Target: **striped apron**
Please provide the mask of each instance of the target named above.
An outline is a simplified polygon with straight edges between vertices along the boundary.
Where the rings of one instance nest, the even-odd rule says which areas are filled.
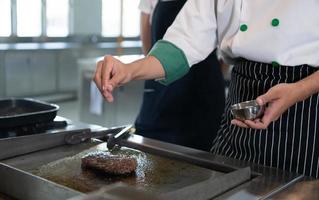
[[[317,69],[306,65],[292,67],[282,66],[273,67],[271,64],[259,63],[246,60],[242,60],[234,66],[232,73],[232,78],[229,90],[229,95],[226,102],[226,110],[221,123],[222,124],[217,136],[213,143],[212,152],[218,154],[263,165],[282,169],[314,177],[318,177],[319,169],[319,124],[318,116],[319,110],[319,97],[318,92],[304,101],[298,103],[291,107],[276,121],[270,124],[267,130],[259,130],[242,128],[230,124],[232,117],[229,109],[231,105],[236,103],[254,99],[268,91],[273,86],[280,83],[291,83],[296,82],[308,76],[317,71]]]

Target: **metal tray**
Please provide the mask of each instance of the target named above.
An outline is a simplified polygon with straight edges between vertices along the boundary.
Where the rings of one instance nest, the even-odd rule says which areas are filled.
[[[90,148],[75,155],[58,160],[29,171],[35,175],[84,193],[95,191],[106,185],[121,182],[138,188],[142,188],[147,191],[158,194],[159,193],[167,192],[203,181],[209,178],[222,176],[224,173],[213,170],[203,168],[180,161],[154,155],[124,147],[117,153],[130,155],[136,158],[138,165],[135,175],[127,176],[116,176],[106,175],[102,173],[98,173],[88,170],[81,169],[81,158],[88,153],[98,151],[107,151],[106,142],[98,145],[94,145]]]
[[[121,149],[122,153],[128,153],[136,157],[138,162],[138,167],[135,174],[131,176],[125,176],[119,177],[96,173],[88,170],[81,170],[81,157],[90,152],[98,150],[106,150],[106,143],[95,144],[97,143],[84,143],[71,147],[79,150],[77,154],[58,159],[43,165],[43,161],[36,158],[46,158],[50,157],[42,154],[46,152],[38,152],[31,155],[25,155],[20,158],[25,163],[19,166],[20,170],[11,166],[0,163],[0,177],[2,177],[2,181],[0,181],[0,193],[12,196],[19,199],[21,198],[20,194],[27,196],[32,195],[32,198],[23,198],[29,200],[46,199],[45,197],[49,192],[51,199],[65,199],[71,196],[67,196],[60,191],[62,189],[69,194],[76,192],[81,195],[95,191],[106,186],[121,182],[133,189],[145,192],[148,194],[160,197],[160,199],[175,200],[190,200],[195,199],[202,200],[214,197],[251,179],[251,174],[250,169],[244,169],[234,170],[230,172],[221,172],[217,170],[203,168],[189,163],[147,153],[128,148]],[[30,181],[33,185],[37,185],[37,191],[28,190],[24,187],[19,187],[19,185],[30,185]],[[51,150],[53,154],[57,154],[61,151],[65,152],[65,148],[62,147]],[[45,194],[40,191],[47,191]],[[121,195],[117,193],[113,195]],[[12,178],[15,173],[15,178]]]
[[[15,98],[8,99],[0,99],[0,128],[11,128],[31,124],[47,122],[53,121],[56,116],[58,109],[59,111],[59,106],[54,104],[50,104],[40,101],[32,99],[26,98],[17,99]]]
[[[0,187],[0,192],[4,199],[10,199],[10,200],[14,199],[37,200],[43,199],[50,200],[67,199],[73,197],[77,195],[81,195],[81,193],[76,191],[54,183],[20,170],[1,163],[0,164],[0,172],[1,176]]]
[[[216,155],[206,152],[159,141],[132,134],[126,139],[119,142],[123,147],[132,148],[151,155],[146,157],[146,161],[150,161],[158,164],[152,166],[160,166],[155,169],[166,169],[161,173],[149,174],[154,179],[147,179],[145,183],[153,184],[143,188],[156,194],[160,194],[163,199],[172,199],[177,200],[177,197],[187,199],[184,195],[191,199],[201,199],[205,195],[216,196],[216,199],[242,199],[249,200],[266,199],[270,198],[275,194],[281,191],[286,191],[286,188],[301,180],[304,176],[293,173],[286,172],[273,168],[269,168],[251,164],[241,161]],[[79,156],[78,154],[88,150],[101,142],[96,140],[89,142],[71,146],[67,145],[59,146],[45,150],[14,157],[0,161],[8,165],[27,172],[41,172],[41,176],[45,174],[46,170],[63,163],[73,165],[73,160]],[[178,171],[178,173],[186,173],[179,170],[180,165],[171,164],[168,168],[166,158],[184,162],[199,167],[223,173],[222,175],[211,179],[204,179],[198,180],[199,176],[193,181],[193,173],[186,176],[187,180],[181,181],[176,185],[176,177],[180,180],[180,176],[168,176],[169,178],[164,178],[173,173],[164,171]],[[20,180],[16,180],[16,182],[7,182],[2,174],[0,165],[0,192],[19,199],[11,188],[18,188],[24,191],[19,194],[34,193],[34,191],[20,185],[29,185]],[[48,194],[53,197],[62,193],[56,193],[46,190],[48,193],[43,193],[36,198],[29,198],[33,200],[41,199],[47,199]],[[35,138],[32,143],[39,143],[52,140],[52,134],[45,138]],[[170,183],[175,182],[174,186],[180,186],[175,188],[166,185],[168,180]],[[92,135],[101,128],[91,128]],[[252,166],[251,177],[249,171],[244,168],[248,166]],[[54,171],[60,171],[57,175],[66,170],[62,168],[58,168]],[[164,157],[164,159],[156,160],[156,156]],[[9,192],[3,190],[6,184]],[[56,196],[56,199],[65,199],[60,196]],[[20,141],[20,144],[27,144],[27,142]],[[160,180],[153,182],[148,182],[148,180]],[[231,188],[235,186],[233,189],[225,190],[226,187]],[[34,176],[36,181],[40,176]],[[39,184],[39,187],[45,186],[45,184]],[[97,179],[98,183],[103,180]],[[243,178],[249,177],[247,181]],[[194,167],[189,168],[187,167],[186,171]],[[77,169],[71,172],[76,173]],[[50,188],[54,191],[54,186]],[[22,145],[12,145],[15,146],[24,146]],[[38,171],[41,167],[42,170]],[[4,146],[0,144],[0,147]],[[46,179],[41,179],[47,181]]]

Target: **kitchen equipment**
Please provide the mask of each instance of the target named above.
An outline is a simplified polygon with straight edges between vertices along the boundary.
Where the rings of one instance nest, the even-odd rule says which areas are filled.
[[[21,167],[21,163],[24,169],[36,177],[41,177],[47,180],[57,183],[73,190],[85,193],[95,191],[104,186],[120,182],[124,183],[137,189],[141,189],[154,195],[163,195],[163,199],[175,199],[183,193],[186,187],[189,195],[185,200],[197,199],[200,200],[206,199],[207,196],[212,197],[222,193],[238,185],[242,184],[251,179],[251,172],[249,168],[241,170],[233,169],[229,170],[226,168],[221,171],[205,168],[192,164],[186,162],[182,160],[177,160],[144,152],[140,152],[133,149],[122,147],[121,151],[137,157],[138,167],[135,175],[122,177],[112,176],[108,176],[87,170],[81,169],[81,159],[84,154],[98,150],[107,150],[106,144],[102,143],[98,144],[94,143],[81,143],[76,147],[85,146],[87,149],[81,151],[77,154],[53,161],[46,164],[40,165],[36,155],[32,160],[28,161],[24,159],[23,163],[14,161]],[[3,188],[9,188],[15,185],[20,180],[10,181],[5,181],[12,178],[5,176],[2,184]],[[18,191],[23,191],[27,194],[31,192],[19,187]],[[206,190],[207,186],[211,190],[203,195],[201,191]],[[34,200],[43,198],[41,192]],[[11,193],[0,188],[0,192]],[[198,189],[205,185],[202,190]],[[47,159],[51,156],[44,156]],[[0,177],[2,175],[0,170]]]
[[[87,169],[81,169],[81,158],[86,155],[98,151],[108,151],[105,142],[97,145],[92,144],[92,147],[80,152],[76,155],[60,159],[34,169],[31,171],[33,174],[85,193],[94,191],[106,185],[121,182],[136,188],[143,188],[144,191],[147,191],[157,195],[162,193],[171,192],[187,186],[211,179],[226,177],[228,173],[204,168],[184,162],[144,152],[138,151],[134,149],[123,147],[120,150],[116,149],[111,153],[122,155],[129,155],[135,158],[138,164],[135,173],[129,176],[112,176]],[[251,172],[244,180],[239,178],[238,174],[236,176],[240,182],[250,179]],[[236,182],[235,180],[230,183]]]
[[[1,192],[6,194],[15,193],[14,198],[19,199],[27,199],[25,200],[39,199],[39,196],[43,197],[43,199],[52,200],[60,199],[64,199],[72,197],[76,195],[81,195],[81,193],[79,192],[40,178],[28,173],[1,163],[0,164],[0,169],[1,179],[0,184]],[[12,187],[13,184],[17,184],[21,187]],[[52,193],[49,196],[48,192]]]
[[[123,125],[125,126],[120,126],[108,128],[103,128],[96,130],[92,132],[87,132],[77,133],[79,132],[68,134],[65,138],[65,140],[67,144],[73,144],[71,145],[79,144],[93,138],[103,140],[105,141],[108,140],[108,144],[110,148],[110,149],[114,147],[116,143],[117,142],[118,142],[120,138],[122,138],[128,133],[132,126],[133,125]]]
[[[5,128],[6,129],[0,128],[0,160],[3,159],[14,156],[32,152],[63,145],[74,145],[83,142],[87,141],[92,138],[101,139],[106,141],[110,135],[114,135],[122,130],[129,125],[116,127],[106,128],[95,125],[90,125],[79,122],[75,123],[65,118],[57,116],[52,122],[44,123],[39,123],[21,126],[17,127]],[[95,131],[91,131],[92,128]],[[11,148],[14,146],[16,148]]]
[[[1,128],[0,131],[0,139],[11,137],[15,137],[24,136],[35,134],[40,134],[45,132],[49,130],[60,129],[62,129],[68,125],[66,121],[64,120],[54,120],[54,121],[31,124],[16,127],[6,128]]]
[[[248,200],[271,199],[281,199],[282,195],[288,196],[292,194],[301,195],[309,197],[303,199],[314,199],[315,191],[319,191],[319,185],[312,182],[305,182],[304,176],[272,168],[265,167],[213,154],[206,152],[147,138],[131,133],[129,137],[121,138],[117,143],[121,145],[121,151],[128,148],[134,151],[140,151],[141,159],[145,165],[139,166],[148,169],[147,173],[139,173],[129,179],[123,179],[131,186],[144,190],[150,189],[157,197],[166,194],[176,195],[189,186],[189,191],[208,191],[204,183],[210,179],[227,177],[225,183],[221,181],[216,184],[218,195],[213,198],[219,200],[223,199],[232,200],[243,199]],[[49,130],[44,133],[0,139],[0,162],[5,164],[0,171],[1,182],[0,189],[0,197],[9,196],[19,198],[19,194],[35,193],[39,196],[29,198],[34,200],[51,198],[60,199],[66,199],[73,195],[63,195],[73,191],[72,187],[61,187],[72,180],[76,187],[80,184],[86,187],[90,186],[91,190],[124,180],[113,177],[97,178],[91,173],[78,176],[73,174],[79,171],[80,155],[95,148],[99,150],[107,150],[107,144],[100,140],[89,139],[74,145],[66,144],[65,138],[69,135],[88,135],[105,137],[105,132],[101,136],[100,131],[105,131],[111,128],[73,122],[64,118],[67,122],[67,127]],[[37,185],[37,191],[45,187],[45,193],[31,190],[23,180],[32,175],[33,179],[45,181]],[[11,173],[18,175],[11,181],[10,175],[2,176],[9,169],[27,173]],[[42,175],[46,172],[51,173],[51,178],[38,176],[35,170],[41,168]],[[250,167],[250,178],[245,181],[234,182],[243,177],[248,172],[246,167]],[[206,195],[201,192],[198,196],[194,194],[188,195],[191,200]],[[62,189],[70,192],[64,193],[56,192]],[[111,194],[116,195],[117,188],[113,189]],[[93,175],[93,179],[82,179]],[[62,182],[58,182],[55,178],[62,178]],[[74,187],[81,195],[85,194]],[[123,129],[117,129],[113,134]],[[299,187],[300,183],[306,187]],[[227,191],[223,186],[228,186]]]
[[[96,192],[90,193],[86,196],[75,197],[68,200],[96,200],[100,199],[125,200],[129,199],[138,200],[194,200],[192,199],[201,200],[206,200],[218,195],[223,192],[229,188],[231,183],[234,186],[240,182],[240,180],[248,180],[251,173],[249,168],[242,168],[244,169],[237,170],[224,176],[209,178],[208,179],[193,185],[187,186],[177,190],[159,195],[153,195],[149,192],[146,192],[141,189],[137,189],[127,184],[121,183],[117,183],[104,187]]]
[[[111,152],[117,144],[118,145],[119,145],[120,139],[125,137],[128,134],[132,127],[132,125],[128,125],[128,126],[122,129],[119,133],[113,134],[110,135],[107,140],[107,147]]]
[[[161,199],[184,200],[189,199],[206,200],[216,196],[224,192],[230,188],[232,188],[250,179],[251,177],[251,170],[248,166],[247,168],[240,169],[233,172],[227,174],[223,176],[210,178],[201,182],[188,186],[182,188],[177,190],[160,195]]]
[[[233,116],[237,119],[244,121],[245,120],[253,120],[261,116],[262,116],[263,113],[265,108],[263,107],[265,106],[259,106],[255,99],[250,101],[247,101],[232,105],[231,108],[231,112]]]
[[[12,98],[10,99],[0,99],[0,129],[16,127],[32,124],[48,122],[52,121],[56,116],[58,109],[59,111],[59,106],[32,99],[27,98],[21,99]]]
[[[115,184],[109,185],[104,187],[97,191],[87,194],[89,195],[81,196],[77,196],[67,200],[120,200],[160,200],[160,199],[153,195],[143,192],[145,191],[137,190],[127,185],[122,183],[117,183]]]

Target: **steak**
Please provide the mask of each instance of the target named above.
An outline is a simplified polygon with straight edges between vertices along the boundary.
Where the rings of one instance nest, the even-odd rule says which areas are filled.
[[[104,172],[109,174],[120,175],[125,175],[133,173],[136,170],[137,166],[137,162],[135,158],[131,156],[127,155],[115,155],[111,154],[108,152],[101,151],[97,151],[88,154],[81,159],[82,167],[82,168],[86,168],[93,169]]]

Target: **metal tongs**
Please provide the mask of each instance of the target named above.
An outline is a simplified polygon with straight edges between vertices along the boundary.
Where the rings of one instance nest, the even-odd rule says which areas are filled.
[[[109,135],[108,139],[107,140],[107,147],[111,152],[117,145],[120,146],[120,140],[126,136],[128,134],[129,134],[132,127],[132,125],[130,125],[124,128],[118,133],[117,134],[113,134]]]
[[[132,126],[133,125],[127,125],[123,126],[107,129],[104,128],[96,131],[85,131],[81,133],[76,133],[68,135],[65,136],[65,141],[67,144],[71,144],[73,145],[81,143],[86,141],[90,139],[99,139],[107,142],[107,146],[110,151],[112,151],[115,147],[116,146],[120,146],[120,140],[124,138],[130,133]]]

